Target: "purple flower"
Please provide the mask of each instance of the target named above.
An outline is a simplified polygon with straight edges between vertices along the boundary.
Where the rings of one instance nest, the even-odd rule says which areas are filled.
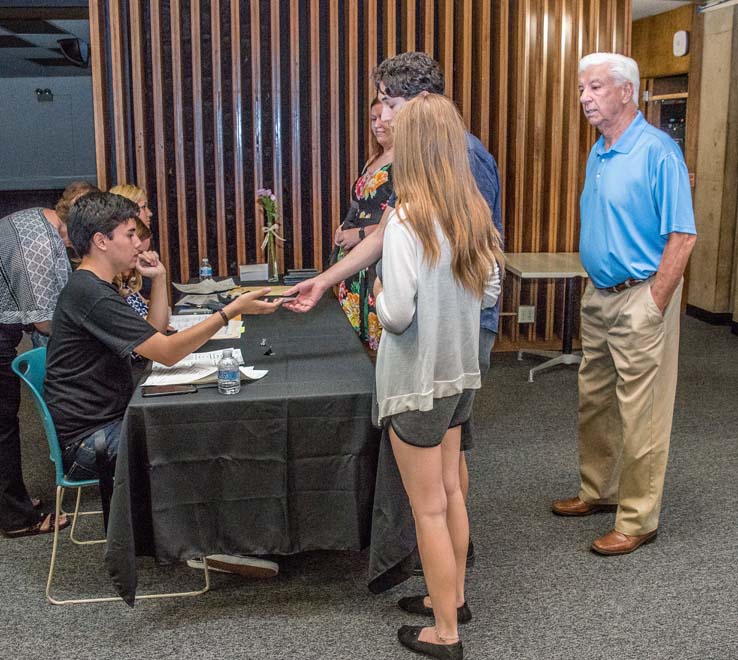
[[[262,197],[270,197],[274,199],[273,193],[270,189],[260,188],[256,191],[256,196],[257,198]]]

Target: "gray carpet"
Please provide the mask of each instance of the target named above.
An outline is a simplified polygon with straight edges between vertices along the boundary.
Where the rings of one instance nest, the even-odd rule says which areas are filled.
[[[472,490],[470,512],[478,560],[468,579],[468,598],[475,620],[462,630],[467,659],[633,659],[728,660],[738,657],[738,478],[738,339],[725,327],[712,327],[685,317],[672,448],[658,540],[627,557],[602,558],[587,550],[592,540],[612,527],[610,513],[579,519],[557,518],[549,513],[550,499],[577,493],[575,440],[576,372],[572,366],[542,374],[530,385],[526,374],[534,359],[518,363],[513,354],[497,355],[476,406],[479,441],[471,459]],[[312,553],[283,560],[279,577],[266,581],[248,581],[230,576],[214,575],[212,592],[198,598],[142,602],[133,610],[120,603],[62,607],[47,605],[43,594],[51,546],[48,536],[0,542],[0,658],[119,658],[376,659],[414,657],[395,642],[396,627],[404,623],[421,623],[395,608],[398,597],[420,592],[423,583],[417,577],[383,596],[372,596],[366,588],[366,555],[358,553]],[[110,592],[101,563],[101,549],[72,547],[65,532],[58,585],[64,596]],[[28,487],[51,502],[53,476],[33,410],[23,401],[24,455]],[[194,588],[202,576],[182,567],[158,568],[149,560],[141,560],[142,589]]]

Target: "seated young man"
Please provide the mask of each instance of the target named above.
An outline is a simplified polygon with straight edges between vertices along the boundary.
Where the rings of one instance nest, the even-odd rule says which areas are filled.
[[[224,308],[191,328],[170,336],[158,332],[155,327],[166,327],[169,313],[166,286],[166,272],[155,252],[141,252],[141,242],[136,234],[137,205],[126,198],[108,193],[91,193],[79,198],[72,208],[68,223],[69,238],[82,261],[60,294],[53,319],[54,331],[48,346],[45,398],[57,430],[67,474],[70,478],[81,479],[97,476],[96,448],[105,452],[105,459],[114,464],[117,453],[121,422],[134,389],[130,360],[131,352],[171,366],[201,346],[231,318],[239,314],[265,314],[275,312],[282,300],[271,302],[258,300],[268,289],[242,295]],[[134,268],[153,281],[148,322],[129,306],[112,283],[116,274]]]

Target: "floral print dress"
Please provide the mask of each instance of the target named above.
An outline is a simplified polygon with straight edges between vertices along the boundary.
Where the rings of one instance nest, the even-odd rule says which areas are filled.
[[[371,350],[377,351],[381,334],[381,328],[376,314],[373,288],[376,277],[375,265],[372,265],[339,284],[338,299],[346,316],[364,344]],[[351,211],[344,221],[349,223],[346,228],[355,227],[362,228],[379,223],[393,190],[391,171],[392,164],[389,163],[371,172],[369,168],[371,163],[367,163],[352,189],[353,206]],[[339,261],[346,253],[342,248],[338,254]]]

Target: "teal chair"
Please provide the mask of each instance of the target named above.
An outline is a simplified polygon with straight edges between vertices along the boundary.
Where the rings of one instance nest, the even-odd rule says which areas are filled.
[[[83,480],[72,480],[67,478],[64,472],[62,456],[54,423],[43,397],[46,366],[46,347],[40,347],[21,354],[14,359],[11,366],[12,370],[19,376],[30,392],[37,410],[40,415],[50,450],[50,460],[54,463],[56,487],[55,510],[57,519],[63,514],[72,518],[70,538],[76,545],[85,545],[105,543],[106,538],[81,541],[75,537],[75,529],[78,517],[84,515],[101,515],[102,511],[79,512],[81,488],[100,485],[97,479]],[[46,598],[53,604],[61,605],[66,604],[119,601],[120,597],[110,597],[58,600],[51,595],[51,588],[57,554],[59,530],[55,527],[53,541],[52,554],[46,588]],[[209,590],[209,571],[205,561],[205,583],[203,588],[197,591],[159,594],[138,595],[137,599],[144,599],[199,595]],[[74,513],[66,513],[62,508],[65,489],[77,489],[77,495]]]

